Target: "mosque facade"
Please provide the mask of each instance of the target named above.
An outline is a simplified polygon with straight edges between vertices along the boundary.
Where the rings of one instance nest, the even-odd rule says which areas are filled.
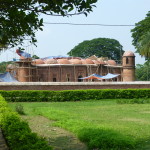
[[[134,81],[135,79],[135,57],[134,53],[130,51],[127,51],[123,54],[122,59],[122,64],[117,64],[114,60],[110,60],[102,58],[98,58],[94,56],[84,59],[76,57],[57,57],[46,59],[38,59],[34,60],[30,59],[20,59],[20,60],[16,62],[17,66],[16,71],[16,79],[20,82],[107,82],[107,81],[111,82],[115,82],[119,81],[123,82]],[[108,75],[106,74],[110,73],[114,75],[118,75],[117,77],[108,79],[104,79],[98,80],[94,78],[90,79],[83,79],[83,78],[91,75],[92,74],[97,74],[103,76]],[[7,69],[11,72],[11,70]]]

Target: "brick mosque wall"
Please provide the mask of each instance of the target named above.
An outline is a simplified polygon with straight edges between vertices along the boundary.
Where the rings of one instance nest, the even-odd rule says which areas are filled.
[[[1,82],[0,85],[0,90],[68,90],[85,89],[124,89],[133,88],[137,89],[144,88],[150,88],[150,82],[146,82],[140,81],[138,82],[91,82],[93,83],[89,82],[55,82],[28,82],[10,83],[6,82],[8,83]]]

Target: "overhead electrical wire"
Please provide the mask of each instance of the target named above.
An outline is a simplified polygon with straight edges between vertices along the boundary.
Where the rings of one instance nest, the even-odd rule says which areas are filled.
[[[58,23],[46,22],[42,22],[45,24],[50,24],[63,25],[71,25],[84,26],[108,26],[121,27],[125,27],[136,26],[134,25],[115,25],[111,24],[113,25],[109,24],[89,24],[83,23],[85,24],[79,23]]]

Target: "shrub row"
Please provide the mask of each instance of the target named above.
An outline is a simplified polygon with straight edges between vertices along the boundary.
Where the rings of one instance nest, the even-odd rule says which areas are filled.
[[[117,103],[120,104],[150,104],[150,99],[145,98],[139,99],[136,98],[132,99],[117,99]]]
[[[124,99],[143,98],[150,98],[150,89],[106,89],[98,90],[94,89],[92,90],[75,90],[57,91],[30,91],[26,90],[10,91],[0,91],[1,94],[5,97],[6,101],[17,102],[32,102],[51,101],[60,101],[58,102],[65,101],[73,101],[90,100],[109,99]]]
[[[22,121],[18,114],[12,111],[8,106],[6,102],[2,96],[0,96],[0,124],[7,142],[8,145],[11,150],[48,150],[52,150],[52,149],[43,138],[38,137],[37,134],[31,132],[31,130],[26,122]]]

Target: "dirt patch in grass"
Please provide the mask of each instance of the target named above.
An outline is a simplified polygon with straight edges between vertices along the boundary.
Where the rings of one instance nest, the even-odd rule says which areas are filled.
[[[149,122],[142,119],[132,118],[125,118],[123,119],[119,119],[123,121],[135,122],[147,124],[149,124]]]
[[[143,111],[140,113],[150,114],[150,111]]]
[[[87,150],[87,149],[86,145],[82,143],[71,133],[61,128],[53,126],[53,122],[55,121],[52,121],[42,116],[22,116],[22,118],[28,122],[30,127],[31,128],[33,132],[37,133],[39,136],[44,137],[47,139],[49,144],[54,147],[54,150]]]

